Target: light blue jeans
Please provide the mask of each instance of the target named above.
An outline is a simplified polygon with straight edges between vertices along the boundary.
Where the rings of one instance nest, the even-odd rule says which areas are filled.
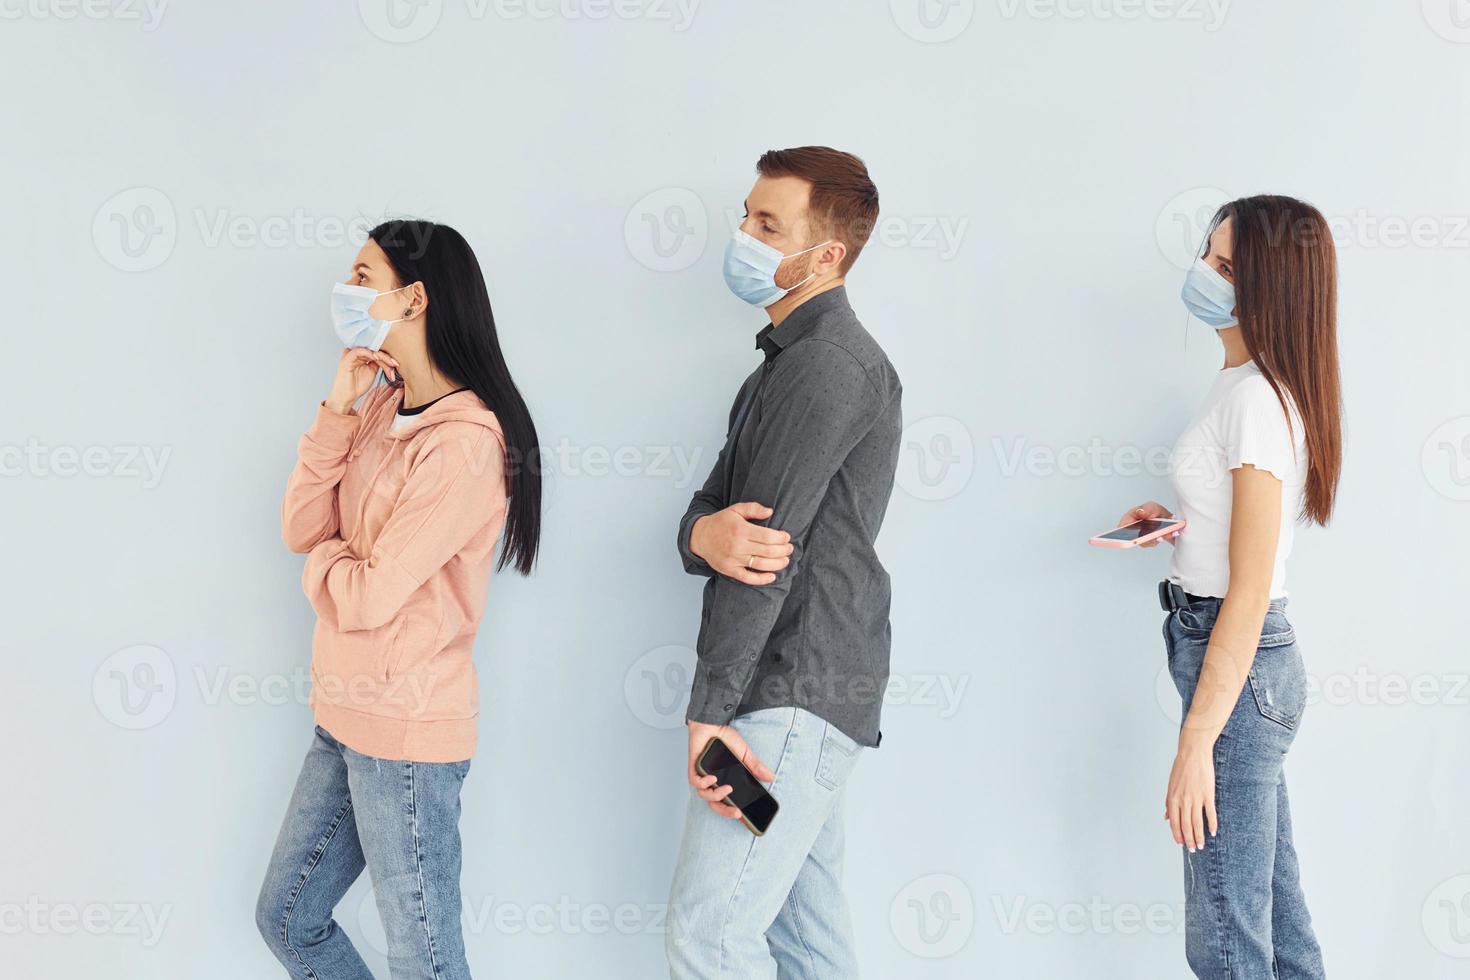
[[[1285,599],[1271,602],[1249,677],[1214,748],[1218,833],[1194,854],[1184,852],[1186,888],[1186,955],[1193,973],[1202,980],[1321,980],[1325,974],[1300,881],[1282,765],[1304,711],[1307,693],[1306,676],[1293,629],[1284,614]],[[1186,714],[1196,697],[1209,696],[1210,688],[1199,683],[1207,646],[1221,604],[1219,599],[1205,599],[1174,610],[1163,625],[1170,670]]]
[[[390,973],[394,980],[466,980],[470,977],[462,938],[460,875],[460,789],[471,763],[422,763],[381,760],[354,752],[318,726],[298,779],[258,900],[255,921],[269,948],[295,980],[372,980],[372,974],[333,917],[333,908],[367,866],[386,934]]]
[[[774,976],[784,980],[854,980],[858,975],[850,919],[841,887],[843,850],[842,807],[844,786],[862,749],[855,741],[816,715],[794,707],[763,709],[739,717],[731,724],[777,776],[769,789],[781,807],[765,836],[756,837],[739,821],[717,815],[692,791],[672,889],[666,949],[673,980],[744,980]]]

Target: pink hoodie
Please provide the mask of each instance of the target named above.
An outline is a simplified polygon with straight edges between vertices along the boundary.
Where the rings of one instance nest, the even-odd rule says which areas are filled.
[[[470,758],[475,750],[478,691],[472,651],[506,510],[503,436],[497,420],[472,390],[445,396],[397,431],[388,430],[401,402],[401,390],[382,385],[368,393],[356,415],[342,415],[320,406],[315,421],[302,437],[282,507],[283,540],[292,551],[309,554],[301,581],[318,618],[313,641],[311,704],[319,725],[353,750],[382,759],[453,763]]]

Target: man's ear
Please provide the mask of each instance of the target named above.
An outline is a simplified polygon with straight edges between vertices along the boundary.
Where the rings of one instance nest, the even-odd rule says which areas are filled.
[[[834,239],[822,248],[818,254],[819,260],[826,261],[829,256],[833,256],[830,264],[834,270],[839,269],[846,256],[846,245],[839,240]]]

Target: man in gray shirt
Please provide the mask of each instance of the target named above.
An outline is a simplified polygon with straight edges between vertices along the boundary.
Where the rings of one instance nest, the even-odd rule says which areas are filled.
[[[852,979],[858,973],[846,903],[840,888],[843,788],[862,748],[878,745],[880,711],[889,672],[889,579],[874,549],[894,480],[901,433],[900,381],[883,351],[857,320],[846,298],[845,278],[878,218],[878,193],[859,158],[823,146],[766,152],[741,225],[725,252],[725,279],[736,296],[766,309],[771,321],[756,337],[763,361],[741,387],[731,411],[725,447],[679,526],[678,545],[686,570],[707,577],[697,649],[699,661],[688,710],[688,779],[694,789],[673,886],[668,955],[675,979],[766,975],[774,958],[781,976]],[[769,790],[780,806],[768,828],[726,801],[733,788],[695,769],[699,756],[716,736]]]

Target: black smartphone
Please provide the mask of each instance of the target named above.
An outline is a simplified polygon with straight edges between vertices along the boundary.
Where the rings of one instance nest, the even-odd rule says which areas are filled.
[[[712,737],[696,761],[696,770],[701,775],[713,775],[717,777],[717,785],[729,785],[733,789],[724,801],[734,806],[741,812],[743,824],[756,836],[764,835],[780,808],[777,801],[718,737]]]

